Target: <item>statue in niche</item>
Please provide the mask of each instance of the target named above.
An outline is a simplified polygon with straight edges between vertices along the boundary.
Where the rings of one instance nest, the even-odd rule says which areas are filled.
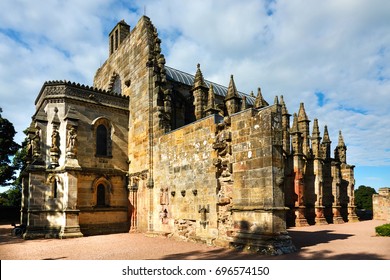
[[[34,135],[31,140],[30,145],[31,145],[31,149],[33,157],[39,157],[41,152],[41,142],[40,131],[41,130],[37,129]]]
[[[75,127],[73,126],[69,129],[68,133],[67,144],[67,152],[69,156],[75,156],[77,153],[77,132]]]
[[[160,191],[161,191],[160,194],[160,205],[166,205],[170,204],[168,202],[168,188],[161,188]]]
[[[166,207],[164,205],[163,207],[159,214],[161,221],[163,224],[167,224],[168,222],[168,211]]]
[[[58,129],[56,125],[55,126],[54,124],[53,129],[51,137],[52,142],[51,147],[51,151],[57,152],[58,150],[59,152],[59,134]]]

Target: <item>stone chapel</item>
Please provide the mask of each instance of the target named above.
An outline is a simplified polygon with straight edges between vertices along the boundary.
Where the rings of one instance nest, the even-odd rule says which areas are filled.
[[[276,97],[271,105],[264,99],[260,87],[256,95],[239,92],[231,75],[228,87],[205,80],[199,64],[192,75],[167,66],[160,47],[161,42],[156,29],[148,17],[143,16],[132,30],[126,22],[120,21],[108,35],[109,55],[104,64],[96,71],[93,86],[82,85],[67,81],[45,81],[35,101],[36,110],[29,129],[28,164],[23,173],[23,189],[21,222],[27,226],[24,238],[65,238],[135,231],[227,247],[252,250],[267,254],[279,254],[294,251],[294,245],[286,230],[287,226],[306,226],[314,224],[339,223],[357,220],[354,203],[354,166],[347,163],[346,156],[347,149],[340,131],[337,145],[332,156],[330,137],[326,125],[321,136],[318,120],[314,119],[312,127],[302,102],[297,114],[290,115],[282,96]]]

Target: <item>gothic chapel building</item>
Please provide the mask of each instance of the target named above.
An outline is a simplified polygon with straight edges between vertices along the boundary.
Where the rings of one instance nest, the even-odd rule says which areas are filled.
[[[29,130],[28,165],[23,173],[23,190],[21,222],[28,226],[23,238],[64,238],[134,231],[164,235],[183,240],[192,240],[227,247],[246,248],[268,254],[288,253],[294,250],[294,245],[286,230],[287,226],[304,226],[314,224],[339,223],[356,220],[354,201],[354,166],[347,164],[346,149],[341,132],[332,158],[330,138],[326,126],[321,137],[318,121],[314,119],[312,129],[303,104],[293,116],[289,114],[282,96],[275,98],[273,105],[266,102],[259,88],[256,96],[237,91],[232,75],[228,87],[205,80],[198,65],[194,76],[167,66],[160,47],[161,41],[155,28],[148,17],[143,16],[132,30],[124,21],[119,22],[109,35],[109,58],[96,72],[93,87],[64,81],[45,82],[35,101],[36,110]]]

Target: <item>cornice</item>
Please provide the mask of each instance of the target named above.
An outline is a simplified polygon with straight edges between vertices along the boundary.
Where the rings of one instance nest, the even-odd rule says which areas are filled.
[[[39,94],[35,101],[36,108],[39,109],[45,100],[63,100],[66,98],[81,101],[85,103],[108,106],[124,110],[128,110],[129,97],[114,92],[110,92],[93,87],[78,84],[67,81],[50,81],[44,83]]]

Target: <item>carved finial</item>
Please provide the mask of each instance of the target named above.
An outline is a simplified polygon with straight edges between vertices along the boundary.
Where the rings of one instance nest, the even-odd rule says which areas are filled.
[[[234,98],[239,98],[241,99],[238,94],[235,84],[234,80],[233,75],[231,75],[229,84],[227,94],[225,98],[225,100],[226,100]]]
[[[213,85],[211,84],[209,89],[208,96],[208,106],[206,107],[214,109],[215,107],[215,95]]]
[[[293,118],[293,124],[292,126],[291,133],[295,133],[299,132],[298,123],[298,117],[296,113],[294,113]]]
[[[338,143],[338,147],[346,147],[342,134],[341,129],[339,132]]]
[[[274,105],[279,105],[279,101],[278,96],[275,96],[274,103]]]
[[[206,115],[209,115],[216,114],[220,111],[217,109],[216,110],[215,101],[215,97],[214,88],[212,84],[210,84],[210,86],[208,94],[208,98],[207,107],[205,111]]]
[[[280,98],[280,103],[282,107],[282,115],[289,115],[284,99],[283,95],[281,95]]]
[[[268,102],[265,101],[262,95],[261,89],[259,86],[257,96],[255,102],[255,108],[261,108],[265,107],[269,105]]]
[[[318,138],[316,139],[320,138],[320,133],[319,129],[318,120],[316,117],[314,120],[313,127],[312,138]]]
[[[328,129],[326,124],[324,128],[324,133],[323,140],[322,142],[327,144],[329,143],[330,145],[331,141],[329,135]]]
[[[298,121],[308,121],[308,119],[307,115],[305,111],[304,104],[302,101],[300,104],[300,106],[298,114]]]
[[[203,75],[200,69],[200,65],[198,62],[197,67],[197,69],[194,80],[194,88],[200,87],[200,86],[204,87],[208,87],[207,86],[204,80]]]

